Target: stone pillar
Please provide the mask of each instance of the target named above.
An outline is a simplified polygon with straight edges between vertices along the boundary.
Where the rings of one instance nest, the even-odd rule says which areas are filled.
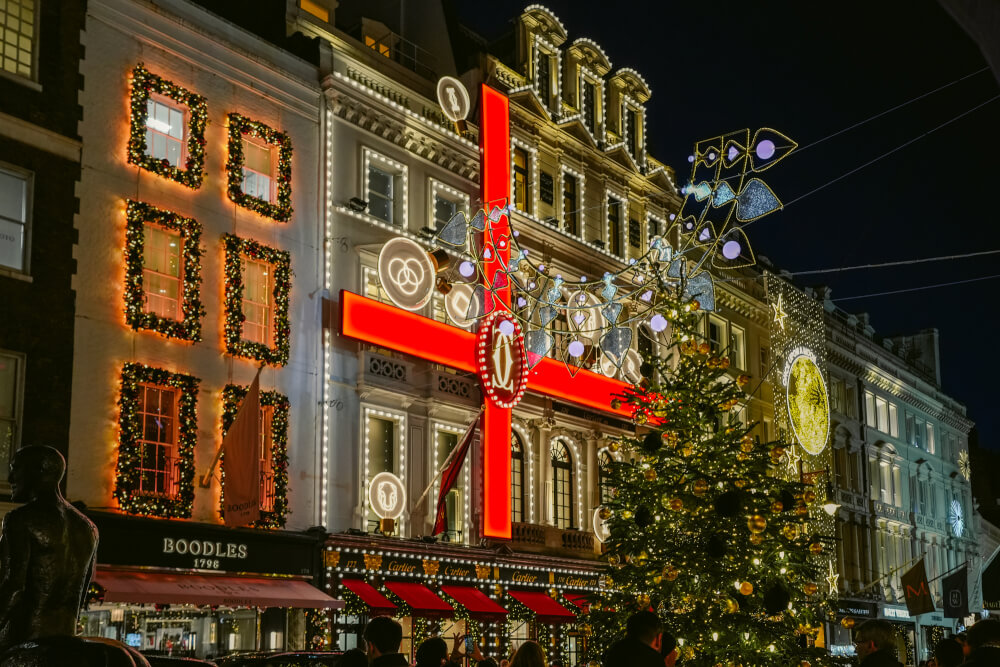
[[[552,506],[550,492],[552,473],[550,447],[551,431],[552,425],[549,419],[537,419],[530,422],[537,436],[534,449],[538,457],[537,474],[535,486],[537,491],[536,500],[536,511],[537,523],[545,525],[552,525]]]

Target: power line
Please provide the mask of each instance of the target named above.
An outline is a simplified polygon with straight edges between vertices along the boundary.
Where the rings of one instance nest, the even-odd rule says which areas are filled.
[[[930,262],[969,258],[971,257],[1000,254],[1000,249],[990,250],[951,255],[939,256],[915,259],[857,265],[791,272],[790,275],[796,276],[840,272],[863,269],[892,267],[896,266],[911,265]]]
[[[832,299],[836,302],[882,296],[913,292],[918,291],[971,283],[993,279],[1000,278],[1000,274],[985,276],[963,280],[947,282],[901,289]]]

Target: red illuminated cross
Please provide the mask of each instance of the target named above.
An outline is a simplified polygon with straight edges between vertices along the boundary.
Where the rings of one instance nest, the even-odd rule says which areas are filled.
[[[381,303],[343,290],[340,298],[342,335],[464,371],[477,372],[475,334],[390,305]],[[511,539],[511,449],[511,409],[500,407],[484,393],[484,413],[482,429],[483,457],[483,535],[493,538]],[[481,108],[482,188],[481,197],[485,207],[506,200],[510,192],[510,151],[509,102],[506,96],[483,84],[481,92]],[[630,385],[587,370],[581,370],[572,378],[563,363],[550,358],[543,358],[528,374],[527,389],[541,395],[560,398],[585,407],[630,417],[627,405],[614,410],[610,404],[612,395],[621,393]],[[507,268],[510,244],[506,243],[494,248],[484,266],[483,284],[496,285],[495,274]],[[486,218],[490,228],[484,236],[488,244],[490,239],[510,238],[509,218],[505,215],[496,221]],[[496,290],[497,298],[510,305],[509,281],[499,281],[507,286]]]

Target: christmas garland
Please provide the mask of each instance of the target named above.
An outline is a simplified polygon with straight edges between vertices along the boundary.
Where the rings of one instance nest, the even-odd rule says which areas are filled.
[[[273,406],[271,463],[275,481],[275,498],[273,511],[261,512],[261,518],[251,525],[257,528],[284,528],[288,511],[287,493],[288,485],[288,463],[287,448],[288,424],[290,404],[287,397],[277,392],[268,391],[259,393],[261,406]],[[241,401],[247,395],[248,387],[229,384],[223,390],[222,434],[224,437],[235,418]],[[223,454],[220,464],[222,491],[220,495],[220,516],[224,516],[225,467]]]
[[[280,222],[289,222],[293,211],[291,204],[291,162],[292,150],[291,139],[286,133],[277,131],[262,123],[245,117],[237,113],[229,113],[228,118],[228,158],[226,166],[229,198],[238,205]],[[245,133],[278,148],[278,161],[276,177],[277,191],[277,203],[272,203],[261,198],[243,192],[243,171],[245,160],[242,138]]]
[[[127,149],[128,162],[194,189],[201,187],[204,174],[205,144],[204,134],[207,123],[207,106],[205,98],[151,73],[140,63],[133,69],[130,108],[130,136]],[[165,159],[159,159],[149,155],[146,137],[148,115],[147,102],[153,94],[163,95],[188,108],[187,137],[187,155],[184,169],[172,165]]]
[[[332,643],[332,639],[330,629],[330,617],[326,609],[307,609],[305,612],[307,649],[313,651],[329,651]]]
[[[227,354],[255,359],[278,367],[287,363],[289,356],[290,323],[288,315],[291,271],[290,266],[290,253],[264,246],[254,241],[227,234],[223,238],[225,249],[225,338]],[[243,255],[255,260],[268,262],[272,268],[273,286],[273,346],[243,339],[242,331],[245,318],[242,307],[244,288],[241,261]]]
[[[127,324],[134,329],[148,329],[170,337],[191,341],[201,341],[201,317],[206,313],[200,298],[202,250],[200,244],[201,226],[196,220],[163,210],[143,202],[128,200],[126,214],[126,234],[125,257],[126,270],[125,293],[125,316]],[[183,240],[182,256],[182,320],[169,319],[145,310],[145,298],[143,282],[145,226],[148,222],[178,233]]]
[[[179,374],[137,363],[126,363],[122,369],[118,403],[120,411],[119,424],[120,431],[118,460],[116,470],[116,482],[114,495],[122,509],[128,513],[174,518],[190,518],[194,496],[194,453],[197,440],[197,397],[200,380],[189,375]],[[138,412],[141,383],[178,388],[176,457],[179,469],[178,494],[172,498],[142,494],[140,490],[141,444],[143,425]]]

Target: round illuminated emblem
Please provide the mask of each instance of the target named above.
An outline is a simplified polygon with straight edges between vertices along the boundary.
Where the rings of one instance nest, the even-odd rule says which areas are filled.
[[[825,449],[829,433],[829,405],[827,391],[822,373],[816,362],[815,354],[804,348],[796,348],[788,357],[783,378],[786,386],[787,407],[795,436],[805,451],[812,455],[817,455]]]
[[[429,255],[418,243],[405,238],[395,238],[385,244],[380,253],[378,263],[378,275],[381,286],[393,303],[401,308],[412,311],[421,309],[426,305],[432,296],[435,280],[435,270]]]
[[[964,515],[961,503],[957,500],[952,500],[950,505],[948,518],[953,534],[957,537],[961,537],[964,532]]]
[[[445,297],[445,305],[447,313],[452,322],[463,329],[468,327],[476,320],[469,315],[479,313],[481,309],[475,301],[479,301],[472,284],[458,283],[453,286],[451,290]]]
[[[405,488],[399,477],[389,472],[381,472],[373,477],[368,487],[368,499],[373,512],[381,519],[396,519],[402,514],[405,504]]]
[[[470,99],[467,89],[457,78],[446,76],[440,79],[437,86],[437,95],[439,103],[446,116],[454,122],[465,120],[470,110]]]
[[[610,536],[610,530],[607,525],[607,521],[600,516],[604,508],[599,507],[594,510],[592,518],[593,531],[596,538],[601,544],[605,543]]]
[[[495,311],[482,322],[477,337],[477,356],[479,373],[484,391],[494,403],[503,408],[512,408],[519,402],[526,388],[528,367],[521,327],[514,317],[505,312]]]

